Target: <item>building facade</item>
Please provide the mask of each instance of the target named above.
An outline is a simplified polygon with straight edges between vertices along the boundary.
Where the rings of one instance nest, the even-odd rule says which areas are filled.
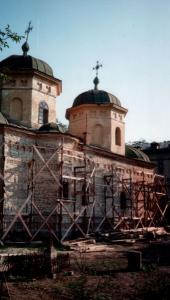
[[[168,194],[169,199],[170,197],[170,145],[168,144],[164,146],[164,145],[160,147],[160,144],[155,142],[154,142],[149,145],[151,146],[143,150],[148,156],[150,160],[155,166],[155,172],[160,175],[165,176],[166,183]]]
[[[127,111],[115,96],[107,92],[98,89],[99,79],[95,77],[93,89],[85,92],[76,97],[71,108],[66,110],[66,117],[69,121],[69,129],[67,133],[62,132],[56,123],[55,98],[61,93],[61,80],[55,78],[50,66],[44,62],[27,54],[28,50],[24,48],[23,55],[11,56],[0,62],[0,71],[8,75],[7,79],[1,86],[1,97],[0,134],[1,144],[0,153],[1,157],[0,218],[1,240],[22,238],[33,240],[47,235],[59,241],[80,235],[85,237],[91,233],[106,230],[116,230],[120,228],[128,229],[156,225],[163,215],[155,220],[154,210],[158,201],[155,186],[158,185],[163,190],[162,178],[157,177],[154,170],[154,165],[149,161],[148,156],[141,151],[125,145],[125,118]]]

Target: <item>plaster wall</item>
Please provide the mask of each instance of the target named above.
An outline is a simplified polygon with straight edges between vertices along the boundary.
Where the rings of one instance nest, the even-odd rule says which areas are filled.
[[[4,151],[4,191],[3,224],[4,230],[8,227],[16,212],[22,205],[30,193],[32,193],[29,201],[22,211],[22,216],[27,224],[32,224],[31,229],[33,233],[42,225],[42,219],[32,204],[32,200],[38,209],[45,218],[54,210],[49,222],[56,233],[60,232],[63,236],[72,223],[71,215],[80,215],[78,222],[81,226],[85,226],[84,221],[88,221],[91,216],[93,203],[95,198],[93,225],[96,228],[102,220],[105,212],[107,212],[109,218],[113,219],[117,223],[117,216],[113,211],[112,207],[113,203],[113,198],[109,198],[110,192],[103,177],[112,174],[114,175],[114,204],[121,214],[120,203],[120,193],[122,189],[121,180],[130,178],[134,181],[140,181],[144,180],[149,181],[153,181],[153,170],[128,163],[98,154],[91,149],[86,148],[86,174],[89,179],[95,165],[95,185],[93,185],[93,179],[90,180],[88,201],[89,205],[86,215],[80,214],[84,206],[82,193],[84,180],[78,179],[75,181],[73,177],[84,178],[84,171],[85,157],[78,140],[65,135],[55,134],[38,134],[10,127],[6,127],[4,137],[5,146]],[[63,202],[65,207],[56,206],[58,200],[61,196],[60,182],[61,162],[63,166],[63,180],[68,182],[68,196]],[[18,218],[11,231],[23,231],[23,226]],[[64,152],[56,150],[64,145]],[[48,232],[45,225],[40,232]],[[75,233],[76,228],[72,229],[69,234]],[[130,213],[127,207],[126,214],[128,217]],[[107,193],[107,202],[106,200],[104,194]],[[74,167],[79,167],[76,172]],[[48,161],[48,167],[44,164]],[[36,149],[32,146],[36,144]]]
[[[111,120],[111,148],[110,150],[114,153],[116,153],[124,156],[125,154],[125,126],[124,122],[123,122],[112,117]],[[117,145],[116,142],[116,128],[118,128],[120,129],[121,141],[120,145]]]
[[[90,145],[94,145],[99,146],[113,152],[121,155],[125,155],[125,129],[124,118],[125,114],[113,108],[109,105],[79,105],[81,106],[71,108],[69,112],[69,132],[74,135],[84,139],[86,138],[86,143]],[[115,135],[116,130],[117,126],[121,132],[121,141],[120,145],[116,144]]]
[[[31,77],[17,76],[16,75],[15,80],[11,79],[6,82],[3,86],[2,90],[1,103],[1,111],[7,118],[14,119],[13,115],[13,111],[11,111],[10,106],[12,100],[15,99],[20,99],[22,102],[22,116],[21,120],[19,120],[22,125],[30,127],[31,125],[31,107],[32,87],[32,81]],[[25,81],[26,85],[23,85]]]
[[[41,101],[45,101],[47,104],[49,109],[48,116],[48,122],[56,122],[56,99],[57,93],[56,86],[52,83],[50,81],[44,80],[38,77],[34,77],[33,79],[32,86],[33,87],[32,92],[31,111],[31,127],[35,128],[39,128],[42,124],[41,125],[38,121],[39,111],[39,105]]]
[[[55,84],[51,81],[45,79],[38,76],[31,77],[22,75],[20,76],[16,75],[14,79],[10,79],[3,85],[1,99],[1,112],[8,118],[14,121],[18,121],[21,124],[28,127],[38,128],[43,124],[39,124],[38,115],[39,117],[39,105],[41,101],[45,101],[47,104],[49,109],[48,118],[48,122],[56,122],[56,104],[57,88]],[[21,119],[16,119],[15,117],[17,113],[16,109],[19,109],[14,105],[11,110],[11,104],[14,99],[18,99],[21,100],[22,106],[22,115]]]

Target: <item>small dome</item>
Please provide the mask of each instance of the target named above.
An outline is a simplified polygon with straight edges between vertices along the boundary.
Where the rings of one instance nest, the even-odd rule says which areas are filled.
[[[107,104],[111,103],[115,104],[119,106],[121,106],[121,103],[118,98],[111,94],[105,91],[94,89],[95,90],[90,90],[80,94],[80,95],[76,97],[73,103],[73,107],[78,106],[84,104]]]
[[[0,124],[8,124],[8,121],[7,120],[2,113],[1,111],[0,114]]]
[[[126,144],[125,155],[128,159],[129,158],[141,160],[146,162],[150,162],[150,159],[149,158],[144,152],[137,148],[127,145]]]
[[[0,62],[0,70],[4,72],[4,73],[12,71],[25,71],[33,70],[38,71],[45,74],[50,76],[53,77],[53,71],[51,67],[45,62],[39,59],[33,57],[29,55],[12,55],[8,57]],[[23,47],[26,47],[26,45],[24,46],[23,44]]]
[[[22,45],[23,55],[25,55],[26,57],[28,50],[29,52],[29,45],[27,41]]]
[[[52,123],[48,123],[41,126],[38,130],[44,132],[53,132],[64,133],[64,130],[63,129],[59,124],[51,122]]]

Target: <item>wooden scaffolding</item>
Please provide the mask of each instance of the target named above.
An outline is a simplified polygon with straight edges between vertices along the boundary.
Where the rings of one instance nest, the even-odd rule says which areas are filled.
[[[155,175],[153,181],[149,183],[145,181],[133,181],[131,177],[127,178],[122,178],[116,170],[114,164],[110,173],[99,170],[97,164],[88,155],[85,149],[81,152],[64,147],[64,140],[60,145],[55,147],[32,145],[32,158],[29,162],[28,175],[28,183],[27,196],[19,206],[14,202],[10,202],[11,208],[13,213],[7,222],[3,222],[4,215],[1,210],[1,224],[3,223],[1,235],[1,242],[9,239],[16,234],[19,223],[25,234],[22,238],[28,241],[39,240],[45,235],[48,238],[61,242],[74,237],[81,236],[85,238],[94,233],[104,231],[114,231],[122,229],[132,229],[144,228],[152,226],[159,226],[166,223],[165,215],[169,204],[167,194],[165,180],[163,176]],[[0,173],[2,190],[5,179],[3,173]],[[44,194],[44,188],[45,182],[49,187]],[[2,198],[0,203],[4,205],[6,198]],[[50,185],[53,190],[53,196],[50,193]]]
[[[132,181],[132,177],[123,179],[119,182],[121,189],[119,196],[119,203],[114,203],[114,193],[112,187],[114,181],[111,174],[109,178],[109,182],[112,182],[109,188],[113,194],[110,196],[113,200],[113,208],[114,230],[122,228],[125,229],[132,229],[145,228],[153,226],[157,227],[158,226],[167,225],[166,212],[168,208],[169,204],[169,200],[167,194],[167,188],[166,184],[165,177],[157,174],[155,174],[152,182],[148,182],[144,180],[140,181]],[[106,203],[109,197],[105,196]]]

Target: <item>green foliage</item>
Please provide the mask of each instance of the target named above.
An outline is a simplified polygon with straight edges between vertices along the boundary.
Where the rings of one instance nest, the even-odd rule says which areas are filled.
[[[11,30],[10,25],[7,25],[2,31],[0,28],[0,51],[3,51],[4,48],[9,48],[9,43],[10,41],[15,42],[17,43],[21,41],[21,39],[25,36],[21,36]],[[0,74],[0,85],[2,84],[5,79],[6,81],[8,77],[5,74],[1,73]]]
[[[11,30],[10,25],[7,25],[4,30],[1,30],[0,28],[0,51],[2,51],[4,47],[5,48],[9,48],[9,41],[12,41],[17,43],[21,41],[21,39],[25,36],[21,36]]]

